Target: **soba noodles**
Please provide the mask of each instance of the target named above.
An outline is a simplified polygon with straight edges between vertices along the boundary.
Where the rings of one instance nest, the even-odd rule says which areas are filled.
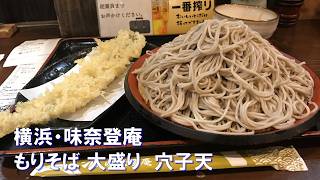
[[[137,78],[140,93],[153,111],[160,116],[186,126],[190,126],[200,131],[224,134],[252,134],[274,129],[282,129],[292,126],[297,119],[302,119],[318,109],[317,105],[312,100],[314,83],[309,73],[302,67],[302,63],[298,64],[292,59],[287,58],[271,45],[257,33],[253,31],[241,21],[227,21],[209,20],[191,29],[188,33],[176,37],[173,41],[163,45],[157,52],[152,54],[144,63],[141,68],[136,70]],[[312,104],[311,109],[307,104]]]

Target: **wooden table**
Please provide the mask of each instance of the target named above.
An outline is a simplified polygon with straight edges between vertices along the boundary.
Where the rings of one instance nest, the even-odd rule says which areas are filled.
[[[239,169],[217,170],[210,172],[188,172],[170,173],[154,174],[132,175],[114,175],[108,178],[122,178],[141,179],[145,178],[162,179],[203,179],[201,178],[230,180],[233,179],[243,180],[254,179],[264,179],[268,180],[279,179],[286,179],[295,180],[302,179],[306,180],[308,179],[313,180],[320,179],[320,139],[314,138],[307,141],[295,142],[294,145],[307,164],[309,171],[305,172],[295,172],[277,171],[270,168],[249,168]],[[287,28],[279,28],[270,40],[276,47],[298,59],[304,61],[320,76],[320,20],[306,20],[304,21],[299,21],[296,26]],[[54,38],[59,37],[59,30],[57,26],[45,26],[43,27],[30,27],[20,28],[18,32],[11,39],[0,39],[0,54],[3,53],[7,56],[12,49],[24,41],[29,40],[43,38]],[[9,179],[39,179],[41,178],[31,177],[25,172],[21,171],[17,171],[13,163],[13,159],[0,159],[0,179],[6,178]],[[0,68],[0,85],[14,68],[1,68]],[[52,178],[55,179],[87,179],[88,177],[83,176],[79,177],[59,178]],[[161,37],[161,41],[165,41],[173,37]],[[107,176],[95,176],[96,179],[105,179]],[[157,41],[157,38],[149,38],[153,41]],[[0,61],[0,66],[2,67],[4,61]]]

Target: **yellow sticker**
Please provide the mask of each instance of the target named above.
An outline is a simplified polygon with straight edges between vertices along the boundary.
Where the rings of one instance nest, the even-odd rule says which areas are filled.
[[[153,34],[156,35],[175,34],[179,34],[187,32],[190,28],[202,22],[207,19],[211,19],[214,13],[213,9],[214,9],[214,0],[152,0],[152,14]]]

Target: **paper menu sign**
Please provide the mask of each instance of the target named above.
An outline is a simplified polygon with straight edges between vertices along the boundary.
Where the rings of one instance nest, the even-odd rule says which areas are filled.
[[[112,83],[108,85],[108,87],[105,91],[105,97],[100,96],[95,99],[88,104],[83,108],[73,113],[59,117],[62,119],[72,121],[92,121],[96,118],[115,103],[124,93],[124,85],[123,87],[125,76],[124,72],[122,75],[115,79]],[[67,76],[71,73],[79,71],[79,66],[77,65],[74,67],[65,74],[51,81],[39,86],[34,88],[21,90],[20,93],[25,97],[30,100],[38,97],[42,95],[47,91],[50,91],[54,85],[60,82]]]
[[[8,56],[3,66],[4,67],[16,66],[18,65],[27,64],[44,63],[45,61],[56,46],[60,39],[61,38],[56,38],[58,39],[41,39],[29,41],[26,41],[14,48]]]
[[[214,14],[214,0],[190,0],[186,1],[178,0],[96,0],[97,14],[99,25],[100,36],[105,37],[110,37],[115,36],[117,31],[121,29],[128,29],[142,33],[145,35],[168,35],[185,33],[192,27],[209,19],[213,18]]]
[[[115,36],[120,29],[128,29],[139,32],[145,34],[152,34],[152,11],[151,0],[96,0],[100,34],[100,36],[104,37],[108,37]]]
[[[36,64],[31,64],[21,65],[17,66],[9,76],[0,86],[0,111],[4,110],[8,108],[8,106],[13,105],[18,92],[34,77],[41,67],[43,63],[38,63]]]

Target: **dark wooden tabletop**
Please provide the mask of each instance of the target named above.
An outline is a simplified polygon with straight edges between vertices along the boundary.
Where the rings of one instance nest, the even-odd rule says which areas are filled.
[[[305,180],[309,179],[314,180],[320,179],[320,139],[314,138],[307,141],[303,141],[294,144],[294,145],[308,166],[309,170],[305,172],[297,172],[277,171],[270,168],[249,168],[239,169],[217,170],[210,172],[197,172],[175,173],[147,174],[136,175],[96,176],[93,178],[102,179],[108,178],[131,179],[148,179],[150,178],[157,179],[220,179],[228,180],[235,179],[239,180],[258,179],[272,180],[276,179]],[[276,32],[270,40],[274,45],[282,51],[302,61],[305,61],[320,77],[320,20],[306,20],[302,21],[299,21],[297,25],[293,27],[282,28],[278,28]],[[0,39],[0,54],[5,54],[7,56],[13,48],[24,41],[43,38],[54,38],[59,37],[59,30],[58,26],[51,25],[53,26],[29,27],[19,28],[18,32],[10,39]],[[17,171],[13,163],[13,159],[9,158],[0,158],[0,179],[41,179],[34,177],[30,177],[27,172]],[[13,69],[14,68],[2,68],[4,60],[0,61],[0,84],[3,82]],[[60,178],[52,178],[55,179],[86,179],[89,177],[81,176],[82,177]],[[162,37],[158,39],[163,42],[166,37]],[[152,38],[150,39],[157,40],[156,38]]]

